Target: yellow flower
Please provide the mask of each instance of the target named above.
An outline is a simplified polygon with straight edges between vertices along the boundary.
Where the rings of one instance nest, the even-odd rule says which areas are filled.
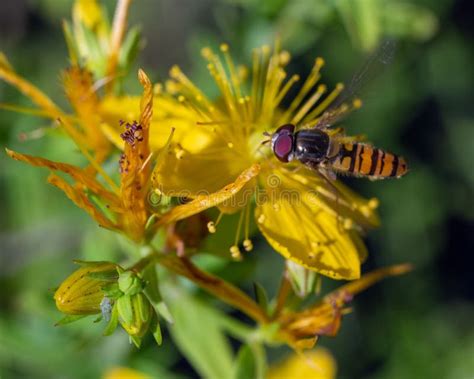
[[[319,173],[297,164],[283,164],[274,158],[270,149],[262,145],[264,131],[269,132],[284,124],[313,125],[342,90],[342,83],[324,98],[326,86],[317,84],[323,62],[321,58],[316,59],[314,66],[299,92],[287,108],[283,109],[281,104],[291,87],[299,78],[296,74],[288,79],[284,68],[289,60],[289,53],[264,47],[254,51],[252,70],[236,66],[230,56],[227,45],[221,45],[222,59],[209,48],[202,50],[210,72],[222,96],[216,101],[212,101],[186,77],[178,67],[172,67],[167,93],[160,96],[163,102],[174,103],[169,109],[169,120],[163,119],[161,124],[166,126],[180,120],[177,130],[183,125],[185,130],[193,130],[194,138],[174,138],[160,166],[154,172],[154,186],[170,196],[198,197],[215,191],[234,181],[246,168],[257,165],[260,169],[258,176],[246,182],[242,191],[218,205],[222,213],[241,212],[234,245],[230,249],[234,257],[240,257],[239,243],[243,237],[243,246],[246,251],[253,249],[248,235],[252,198],[256,198],[255,219],[260,230],[274,249],[285,257],[305,267],[336,279],[357,279],[360,275],[360,266],[366,255],[366,250],[359,233],[366,229],[377,226],[379,222],[375,211],[377,199],[365,200],[337,181],[331,183]],[[209,224],[209,231],[214,232],[219,219]],[[340,112],[348,112],[352,107],[345,105],[340,108]],[[176,221],[170,216],[167,221]]]
[[[349,303],[355,295],[366,289],[386,277],[400,275],[410,271],[413,268],[408,264],[401,264],[376,270],[363,276],[358,280],[352,282],[342,286],[327,295],[319,302],[301,311],[285,311],[279,315],[276,321],[280,326],[280,337],[291,346],[298,350],[312,348],[316,342],[318,337],[322,335],[335,336],[338,332],[340,327],[342,316],[350,312],[350,308],[346,308],[347,303]]]
[[[152,377],[139,371],[130,368],[124,367],[114,367],[110,369],[109,369],[104,373],[103,378],[104,379],[152,379]]]
[[[49,183],[59,188],[79,207],[85,210],[102,227],[123,233],[133,241],[140,243],[150,240],[165,222],[160,222],[160,218],[166,221],[173,217],[173,222],[183,219],[222,202],[238,192],[244,184],[258,174],[258,166],[252,166],[243,172],[240,179],[211,195],[207,195],[183,205],[178,205],[166,213],[160,208],[162,196],[161,192],[150,189],[153,162],[159,166],[163,163],[159,153],[155,155],[151,150],[149,143],[149,133],[153,110],[153,86],[144,72],[139,69],[138,78],[144,88],[144,92],[139,106],[140,111],[139,120],[131,123],[122,122],[123,132],[121,136],[124,143],[124,150],[119,162],[120,170],[120,185],[115,184],[112,178],[98,165],[99,172],[107,185],[101,183],[95,176],[95,172],[65,163],[56,162],[43,158],[19,153],[6,149],[7,153],[11,158],[25,162],[38,167],[45,167],[52,171],[48,179]],[[75,181],[73,186],[61,177],[54,173],[58,171],[67,174]]]
[[[311,351],[304,353],[294,353],[283,361],[270,367],[267,377],[267,379],[332,379],[336,378],[337,365],[335,359],[328,350],[319,347]]]

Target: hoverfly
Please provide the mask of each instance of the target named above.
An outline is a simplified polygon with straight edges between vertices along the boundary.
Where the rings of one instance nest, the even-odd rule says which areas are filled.
[[[324,112],[314,126],[296,131],[296,126],[292,124],[287,124],[279,127],[271,136],[271,147],[276,158],[285,163],[296,160],[310,168],[318,171],[334,180],[336,173],[342,173],[354,176],[366,177],[373,180],[395,177],[399,178],[408,172],[406,160],[400,156],[375,147],[367,143],[360,142],[354,137],[345,136],[342,129],[330,129],[346,112],[342,111],[340,107],[344,106],[346,100],[353,95],[362,82],[363,77],[375,67],[371,67],[380,63],[386,66],[393,53],[393,41],[385,41],[357,74],[353,78],[348,88],[333,103],[329,109]]]

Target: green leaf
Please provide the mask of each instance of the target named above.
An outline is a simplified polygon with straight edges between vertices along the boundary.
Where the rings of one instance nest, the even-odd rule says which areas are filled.
[[[79,320],[87,316],[85,315],[67,315],[61,319],[57,322],[56,321],[55,326],[62,326]]]
[[[243,345],[240,349],[235,363],[233,379],[240,379],[257,378],[257,369],[256,360],[253,353],[252,349],[247,345]]]
[[[91,272],[87,274],[87,278],[88,277],[99,280],[110,282],[114,282],[117,280],[118,276],[117,271],[114,269],[115,270],[96,272]]]
[[[103,332],[104,337],[105,336],[109,336],[114,332],[118,325],[118,309],[117,304],[114,304],[112,310],[110,319],[106,327]]]
[[[211,308],[205,303],[180,292],[178,293],[175,288],[169,287],[165,292],[169,297],[166,303],[170,306],[174,319],[174,324],[168,328],[175,342],[182,352],[200,375],[202,377],[210,379],[223,379],[232,378],[233,366],[232,352],[228,341],[225,335],[220,321],[221,313]]]
[[[126,36],[121,48],[119,58],[119,64],[122,69],[127,72],[137,56],[140,49],[142,45],[141,30],[140,26],[131,28]]]
[[[162,334],[158,318],[155,316],[153,319],[150,329],[152,333],[155,340],[160,347],[162,343]]]
[[[254,291],[257,302],[265,311],[268,315],[268,297],[265,289],[263,286],[256,282],[253,283],[254,289]]]
[[[173,316],[172,315],[168,307],[164,301],[162,301],[159,303],[154,307],[156,312],[168,322],[168,323],[173,324],[174,322]]]
[[[349,35],[355,44],[359,45],[363,50],[368,51],[374,49],[379,42],[381,35],[381,13],[379,0],[336,0],[335,3],[336,7],[340,14]]]
[[[159,290],[158,281],[158,277],[155,265],[149,264],[142,272],[142,277],[146,284],[144,291],[145,294],[148,298],[152,304],[157,304],[162,301],[162,297]]]
[[[68,50],[70,59],[73,62],[77,63],[78,61],[78,52],[77,47],[71,25],[69,22],[65,21],[64,23],[63,21],[63,30],[64,36]]]
[[[132,324],[134,320],[133,317],[133,310],[132,306],[131,297],[129,296],[123,296],[118,299],[117,299],[116,303],[118,311],[118,314],[125,324]]]
[[[138,348],[140,348],[141,344],[141,338],[136,336],[129,336],[130,341],[133,342],[134,345]]]

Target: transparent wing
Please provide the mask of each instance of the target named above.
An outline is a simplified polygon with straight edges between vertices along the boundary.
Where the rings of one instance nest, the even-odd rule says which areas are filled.
[[[361,101],[356,96],[366,84],[374,80],[392,61],[395,53],[396,43],[394,40],[384,40],[379,46],[370,56],[362,66],[352,77],[348,84],[344,89],[334,100],[322,115],[318,118],[316,124],[312,127],[322,129],[327,128],[336,123],[346,116],[351,111],[360,107]]]

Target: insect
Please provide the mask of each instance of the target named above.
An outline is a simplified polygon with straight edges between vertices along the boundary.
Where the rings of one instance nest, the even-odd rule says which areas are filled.
[[[366,143],[359,142],[357,138],[345,136],[341,128],[331,128],[331,126],[347,113],[347,105],[344,104],[347,98],[352,96],[366,74],[377,64],[381,63],[386,65],[390,59],[393,48],[392,43],[385,42],[353,78],[348,88],[319,119],[314,126],[307,129],[296,130],[296,126],[292,124],[287,124],[279,127],[271,137],[271,144],[273,152],[277,159],[285,163],[295,160],[299,161],[310,168],[319,171],[332,179],[336,178],[334,173],[342,173],[354,176],[366,177],[373,180],[394,177],[399,178],[407,173],[408,169],[407,164],[404,158]],[[346,112],[342,110],[345,105]]]

